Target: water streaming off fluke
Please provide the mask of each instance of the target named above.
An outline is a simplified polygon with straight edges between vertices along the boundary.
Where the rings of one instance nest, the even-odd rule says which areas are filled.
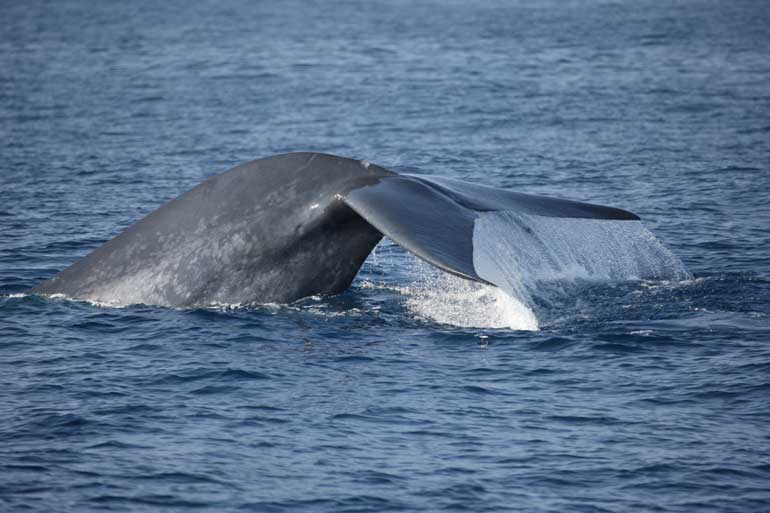
[[[599,281],[612,282],[644,279],[661,280],[683,280],[691,277],[681,261],[638,221],[619,221],[535,216],[505,211],[480,213],[474,225],[473,246],[474,267],[481,277],[497,285],[514,298],[533,309],[535,299],[541,299],[556,287],[580,281]]]

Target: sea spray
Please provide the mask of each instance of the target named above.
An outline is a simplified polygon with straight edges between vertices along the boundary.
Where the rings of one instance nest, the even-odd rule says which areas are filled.
[[[406,297],[405,305],[408,310],[418,317],[453,326],[475,328],[507,328],[517,330],[537,330],[539,326],[533,311],[519,300],[496,287],[456,277],[442,272],[441,275],[426,277],[407,287],[400,287],[399,291]]]
[[[416,317],[459,327],[504,328],[519,330],[537,330],[544,320],[549,318],[574,295],[580,293],[586,283],[606,283],[639,280],[662,280],[677,281],[692,278],[681,261],[638,221],[620,221],[534,216],[504,211],[481,213],[475,222],[473,238],[475,268],[479,275],[498,287],[470,281],[441,272],[429,265],[415,259],[413,282],[407,286],[393,287],[403,295],[406,308]]]

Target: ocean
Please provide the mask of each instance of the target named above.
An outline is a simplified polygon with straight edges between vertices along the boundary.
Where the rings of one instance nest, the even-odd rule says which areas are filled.
[[[770,13],[763,1],[460,1],[109,2],[33,1],[2,4],[0,19],[0,511],[500,512],[770,512]],[[252,159],[293,151],[318,151],[370,161],[397,172],[453,178],[521,192],[615,206],[639,214],[644,225],[623,235],[552,220],[530,220],[539,244],[497,246],[517,225],[503,215],[484,218],[487,258],[511,285],[504,290],[476,285],[435,270],[386,239],[370,255],[350,289],[333,297],[314,296],[286,305],[212,305],[183,309],[131,304],[116,306],[24,294],[162,204],[211,176]],[[620,256],[603,250],[606,240],[639,240],[652,232],[657,249],[645,262],[655,276],[640,276],[637,250]],[[585,237],[583,254],[563,241],[577,230]]]

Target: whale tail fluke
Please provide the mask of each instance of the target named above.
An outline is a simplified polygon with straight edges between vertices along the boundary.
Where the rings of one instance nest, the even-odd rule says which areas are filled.
[[[218,303],[289,302],[309,295],[338,293],[348,287],[366,258],[383,235],[436,267],[467,279],[503,286],[499,272],[490,272],[480,252],[479,230],[494,213],[510,213],[520,243],[538,243],[537,225],[522,218],[609,221],[639,221],[636,215],[614,208],[516,193],[449,179],[397,174],[366,162],[317,153],[292,153],[253,161],[213,177],[145,217],[79,261],[30,291],[115,304],[143,303],[171,306],[186,306]],[[533,242],[520,238],[522,233],[532,235]]]

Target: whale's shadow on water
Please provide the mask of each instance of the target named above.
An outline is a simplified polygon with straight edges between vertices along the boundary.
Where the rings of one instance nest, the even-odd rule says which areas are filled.
[[[479,324],[474,308],[499,313],[491,327],[538,329],[537,311],[553,310],[559,295],[548,291],[548,286],[569,298],[567,290],[584,281],[618,282],[641,279],[680,280],[690,277],[682,263],[643,226],[637,216],[621,209],[518,193],[455,180],[415,175],[399,175],[367,162],[316,153],[293,153],[253,161],[211,178],[142,219],[77,262],[28,292],[116,306],[139,304],[189,308],[277,304],[290,308],[351,313],[376,306],[389,287],[408,297],[400,303],[417,316],[469,327]],[[361,267],[383,236],[441,272],[438,279],[429,271],[413,286],[365,279],[378,273],[365,270],[355,287],[369,292],[340,294],[349,288]]]

